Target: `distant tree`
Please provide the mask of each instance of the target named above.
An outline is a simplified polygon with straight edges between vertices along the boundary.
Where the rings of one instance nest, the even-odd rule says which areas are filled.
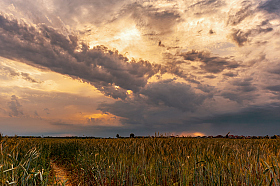
[[[275,135],[270,138],[272,139],[279,139],[279,136],[277,135]]]
[[[120,137],[118,133],[116,136],[118,139]]]
[[[270,138],[267,134],[264,138],[265,139],[269,139]]]
[[[130,138],[134,138],[135,136],[132,132],[130,135]]]

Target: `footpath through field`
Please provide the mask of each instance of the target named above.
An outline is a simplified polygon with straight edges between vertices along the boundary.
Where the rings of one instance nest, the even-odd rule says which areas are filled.
[[[65,170],[64,169],[59,167],[55,162],[51,161],[51,165],[54,172],[55,173],[56,181],[62,185],[62,183],[65,183],[65,186],[72,186],[72,184],[70,182]]]

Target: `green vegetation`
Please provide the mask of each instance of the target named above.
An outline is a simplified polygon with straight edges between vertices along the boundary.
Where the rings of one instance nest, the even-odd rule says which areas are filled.
[[[175,185],[280,185],[280,171],[279,167],[280,157],[280,139],[206,139],[184,138],[155,138],[83,139],[29,139],[11,138],[7,139],[4,137],[1,142],[0,179],[2,185],[16,183],[15,185],[45,185],[53,183],[53,177],[51,172],[50,163],[51,159],[55,160],[57,164],[63,167],[68,171],[72,185]]]

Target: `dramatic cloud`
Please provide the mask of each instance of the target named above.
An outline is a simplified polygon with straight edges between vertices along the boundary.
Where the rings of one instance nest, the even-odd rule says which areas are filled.
[[[92,84],[107,95],[109,95],[115,98],[126,98],[125,90],[132,90],[136,92],[142,87],[146,85],[148,78],[157,73],[160,69],[160,65],[152,64],[146,61],[133,61],[129,63],[127,59],[116,51],[112,51],[103,46],[99,46],[92,49],[88,48],[85,44],[81,43],[82,47],[80,52],[78,44],[77,37],[70,35],[67,37],[59,33],[55,30],[44,25],[39,25],[39,28],[25,24],[27,23],[20,23],[14,19],[9,19],[2,15],[0,15],[0,45],[0,54],[5,57],[12,59],[16,59],[38,67],[44,67],[53,71],[79,78]],[[120,89],[113,89],[118,85]],[[27,78],[26,74],[22,75]]]
[[[196,121],[200,123],[207,122],[211,127],[212,132],[208,131],[214,134],[218,131],[223,135],[230,131],[231,133],[236,134],[242,132],[243,135],[258,135],[269,134],[271,135],[279,133],[277,132],[280,128],[279,124],[280,116],[279,117],[280,105],[278,104],[266,104],[268,105],[253,106],[239,110],[238,112],[227,113],[223,114],[219,114],[209,117],[205,118],[201,120],[201,118]]]
[[[279,119],[276,114],[279,110],[280,60],[279,55],[280,45],[279,30],[280,20],[279,13],[280,9],[278,0],[235,0],[231,1],[221,0],[191,0],[187,1],[175,0],[114,0],[83,0],[79,1],[51,0],[47,1],[32,0],[1,0],[0,8],[0,129],[9,134],[17,134],[80,135],[114,136],[118,133],[123,136],[130,133],[138,135],[152,135],[156,132],[183,134],[197,133],[210,134],[225,134],[229,131],[239,134],[260,134],[265,123],[271,128],[262,131],[272,136],[277,128],[276,124]],[[34,129],[37,123],[44,129]]]
[[[140,94],[141,94],[147,97],[147,103],[153,103],[159,106],[164,105],[170,107],[178,108],[178,109],[184,111],[182,112],[190,111],[194,111],[198,105],[202,104],[202,103],[206,98],[206,96],[198,94],[197,94],[192,90],[191,86],[184,83],[177,83],[172,80],[167,80],[165,81],[160,81],[155,83],[151,83],[146,86],[145,89],[140,90]]]

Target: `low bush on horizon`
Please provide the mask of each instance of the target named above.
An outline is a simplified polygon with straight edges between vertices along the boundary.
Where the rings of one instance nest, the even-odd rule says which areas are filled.
[[[3,139],[1,143],[0,166],[0,180],[2,185],[14,185],[34,185],[47,185],[52,182],[50,166],[50,159],[54,160],[68,171],[72,185],[187,185],[280,185],[280,171],[279,167],[280,163],[280,139],[205,139],[183,138],[156,138],[102,139],[15,139]]]

